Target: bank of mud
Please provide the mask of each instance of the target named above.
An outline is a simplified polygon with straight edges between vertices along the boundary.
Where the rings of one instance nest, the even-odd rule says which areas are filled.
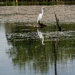
[[[39,13],[41,13],[41,7],[43,6],[0,6],[0,22],[6,23],[6,22],[10,23],[13,22],[11,23],[15,22],[19,22],[32,23],[37,23],[37,18]],[[46,23],[52,23],[56,22],[54,14],[54,11],[56,13],[58,18],[61,24],[62,23],[75,23],[75,5],[55,5],[51,6],[45,6],[43,18],[42,18],[41,22]]]

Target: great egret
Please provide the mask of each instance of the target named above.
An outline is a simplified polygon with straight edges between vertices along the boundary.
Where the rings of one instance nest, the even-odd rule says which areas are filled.
[[[37,29],[37,32],[40,39],[42,39],[42,45],[46,45],[44,43],[44,36],[41,34],[43,33],[38,30],[40,29]]]
[[[40,22],[40,21],[42,18],[44,12],[43,9],[44,7],[41,8],[42,14],[41,12],[38,16],[37,23]]]

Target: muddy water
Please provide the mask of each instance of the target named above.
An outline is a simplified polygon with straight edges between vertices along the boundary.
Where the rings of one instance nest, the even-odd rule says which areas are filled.
[[[32,75],[72,75],[70,74],[74,75],[75,73],[75,28],[75,24],[63,24],[61,25],[62,29],[62,31],[58,31],[58,27],[57,29],[56,25],[51,25],[51,24],[46,27],[47,28],[40,29],[34,28],[32,24],[28,23],[21,22],[17,22],[15,23],[0,23],[0,75]],[[44,38],[43,44],[42,45],[42,40]],[[41,38],[40,39],[40,34],[43,37]]]

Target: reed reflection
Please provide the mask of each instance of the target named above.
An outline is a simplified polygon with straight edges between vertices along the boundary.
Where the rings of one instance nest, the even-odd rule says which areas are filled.
[[[55,75],[59,75],[57,73],[57,45],[59,41],[59,32],[57,32],[57,35],[55,39],[52,44],[54,52],[54,63]]]

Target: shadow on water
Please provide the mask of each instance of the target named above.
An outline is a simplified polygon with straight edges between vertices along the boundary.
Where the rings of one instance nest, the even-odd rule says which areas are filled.
[[[40,37],[38,35],[37,28],[35,28],[31,26],[27,26],[27,23],[26,25],[22,23],[23,24],[19,23],[10,23],[12,24],[6,23],[5,25],[6,31],[6,35],[8,43],[10,43],[12,45],[10,49],[6,50],[6,54],[12,59],[13,64],[16,69],[17,66],[20,70],[24,69],[26,71],[28,68],[28,71],[24,73],[28,74],[28,72],[34,75],[35,75],[35,73],[41,75],[50,75],[48,74],[55,75],[68,75],[68,73],[67,72],[72,73],[71,69],[73,68],[71,67],[69,68],[69,67],[65,65],[69,65],[68,64],[71,66],[72,66],[73,63],[74,66],[75,60],[75,30],[72,26],[74,26],[74,24],[70,27],[68,26],[70,25],[61,25],[63,28],[62,32],[57,31],[57,29],[55,25],[52,25],[49,27],[42,29],[39,30],[44,38],[44,42],[47,44],[43,45],[42,45]],[[64,70],[62,69],[66,69],[66,72]],[[69,63],[70,63],[71,63],[70,65]],[[34,73],[32,73],[33,71]]]

